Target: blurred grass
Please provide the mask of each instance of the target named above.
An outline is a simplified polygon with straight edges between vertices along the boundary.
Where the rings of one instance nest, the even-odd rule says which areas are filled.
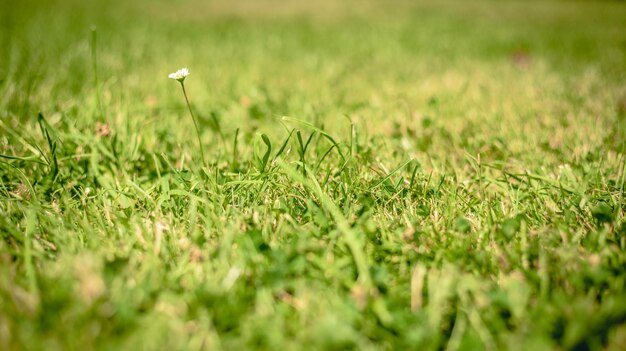
[[[0,349],[404,349],[623,349],[626,341],[624,154],[626,143],[626,3],[607,1],[454,1],[432,2],[386,1],[133,1],[1,1],[0,68]],[[194,134],[179,88],[166,75],[185,65],[192,70],[186,84],[195,113],[199,116],[209,167],[202,170]],[[92,66],[92,27],[96,27],[98,90]]]

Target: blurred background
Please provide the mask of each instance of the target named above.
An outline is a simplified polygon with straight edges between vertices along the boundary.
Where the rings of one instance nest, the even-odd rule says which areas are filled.
[[[238,127],[270,133],[277,128],[275,117],[287,115],[312,121],[330,128],[349,118],[362,129],[390,135],[431,123],[445,125],[452,138],[466,132],[476,135],[494,134],[512,141],[511,148],[521,150],[527,142],[561,144],[553,135],[586,143],[602,140],[622,132],[613,130],[626,109],[624,81],[626,62],[626,3],[615,1],[327,1],[276,1],[272,0],[202,1],[197,0],[153,1],[2,0],[0,58],[0,110],[5,118],[24,121],[43,111],[55,121],[66,120],[79,128],[91,128],[95,119],[105,120],[118,129],[160,134],[166,129],[177,140],[189,131],[178,127],[182,102],[176,87],[166,76],[180,67],[189,67],[191,75],[187,82],[191,99],[205,127],[232,131]],[[98,81],[104,111],[98,112],[93,61],[94,32]],[[622,145],[619,138],[612,144]]]

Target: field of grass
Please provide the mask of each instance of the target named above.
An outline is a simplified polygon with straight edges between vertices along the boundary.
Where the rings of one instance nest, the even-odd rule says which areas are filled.
[[[0,350],[345,350],[499,350],[625,350],[626,341],[626,3],[607,1],[283,1],[165,1],[0,0]],[[166,76],[184,66],[192,71],[184,84],[199,124],[202,152],[179,84]]]

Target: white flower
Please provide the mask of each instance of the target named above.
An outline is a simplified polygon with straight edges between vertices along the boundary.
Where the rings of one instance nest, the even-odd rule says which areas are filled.
[[[173,73],[169,74],[169,78],[176,80],[182,83],[186,77],[190,74],[188,68],[183,68]]]

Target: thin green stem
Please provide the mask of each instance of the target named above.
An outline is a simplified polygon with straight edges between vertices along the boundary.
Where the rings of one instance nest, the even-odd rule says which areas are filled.
[[[201,140],[199,128],[191,107],[189,101],[184,84],[182,81],[180,81],[183,92],[188,109],[194,124],[198,141],[201,156],[203,165],[205,165],[206,167],[205,160],[202,142]]]
[[[97,37],[96,28],[92,26],[91,33],[92,31],[91,43],[92,63],[92,67],[94,76],[94,80],[96,99],[97,103],[98,111],[100,115],[99,117],[104,118],[104,113],[100,97],[101,95],[97,71]]]

